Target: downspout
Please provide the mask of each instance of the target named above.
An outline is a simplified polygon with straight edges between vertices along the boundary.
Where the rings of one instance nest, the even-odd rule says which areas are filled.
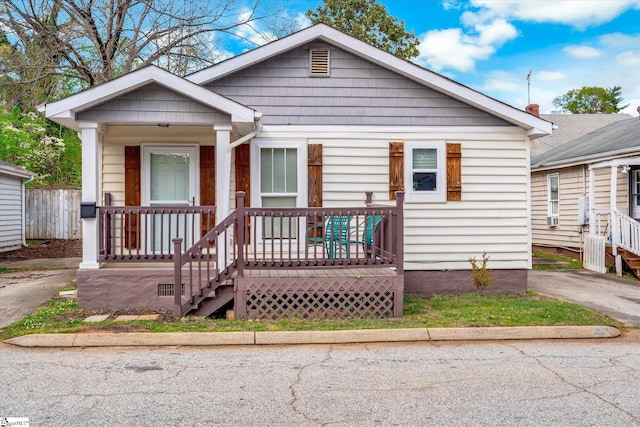
[[[258,135],[262,130],[262,114],[256,111],[254,118],[255,130],[235,141],[227,146],[227,150],[225,154],[225,162],[227,166],[226,171],[226,177],[223,182],[224,187],[224,199],[221,204],[220,220],[225,218],[230,214],[229,200],[231,176],[231,154],[233,149]]]
[[[21,195],[22,201],[21,199],[22,217],[22,243],[23,247],[28,247],[26,240],[26,234],[25,230],[26,226],[25,201],[26,201],[25,192],[25,185],[34,180],[36,176],[32,176],[26,181],[22,182],[21,189]]]
[[[254,120],[255,126],[255,130],[252,132],[244,136],[230,144],[229,143],[228,149],[229,153],[233,149],[256,136],[261,132],[262,128],[262,114],[257,111]]]

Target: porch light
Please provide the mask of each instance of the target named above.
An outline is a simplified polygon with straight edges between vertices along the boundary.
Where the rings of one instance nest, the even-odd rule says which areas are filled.
[[[630,168],[631,167],[627,165],[623,165],[625,166],[622,166],[622,168],[621,172],[625,174],[627,174],[629,172]]]

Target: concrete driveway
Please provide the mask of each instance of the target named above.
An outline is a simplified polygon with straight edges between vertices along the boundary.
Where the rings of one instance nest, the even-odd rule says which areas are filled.
[[[0,328],[9,325],[32,313],[36,308],[55,296],[59,289],[69,284],[76,278],[77,258],[57,260],[35,260],[16,262],[10,264],[2,263],[0,267],[22,267],[27,268],[38,265],[43,266],[54,266],[67,269],[61,270],[39,270],[0,274]]]
[[[528,290],[541,294],[572,302],[597,311],[621,322],[627,326],[640,326],[640,282],[630,279],[620,278],[611,274],[601,274],[585,270],[530,270],[528,276]]]

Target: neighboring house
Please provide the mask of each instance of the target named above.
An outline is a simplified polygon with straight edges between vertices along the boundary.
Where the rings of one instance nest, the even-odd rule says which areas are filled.
[[[331,315],[347,308],[351,315],[384,314],[388,303],[399,316],[403,291],[450,292],[473,290],[468,259],[486,252],[496,281],[492,289],[524,291],[531,260],[529,201],[529,141],[551,133],[551,123],[486,96],[456,82],[325,26],[321,23],[183,78],[150,66],[40,108],[50,120],[80,131],[83,151],[83,257],[78,276],[78,296],[81,307],[145,306],[206,314],[235,297],[236,316],[277,317],[293,312],[304,316]],[[246,192],[246,202],[234,210],[235,191]],[[207,206],[215,205],[215,221]]]
[[[15,166],[4,161],[0,160],[0,252],[4,252],[14,250],[26,246],[25,235],[25,196],[24,187],[25,183],[31,180],[36,174]]]
[[[545,152],[565,144],[587,134],[614,122],[631,118],[633,116],[626,114],[541,114],[539,117],[554,124],[553,134],[532,140],[531,155],[532,159]]]
[[[589,268],[604,272],[604,242],[611,243],[615,255],[619,247],[637,254],[627,257],[633,265],[633,258],[640,257],[640,234],[634,234],[640,218],[640,121],[636,117],[612,123],[538,156],[532,158],[532,226],[534,247],[558,250],[578,255],[595,244],[588,236],[600,236],[598,243],[601,253],[597,253],[597,259],[586,259]]]

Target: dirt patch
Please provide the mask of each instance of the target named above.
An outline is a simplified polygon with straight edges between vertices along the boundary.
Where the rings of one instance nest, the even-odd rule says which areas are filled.
[[[30,243],[28,247],[13,251],[0,253],[0,262],[13,262],[33,259],[52,258],[82,257],[82,240],[47,240]]]

